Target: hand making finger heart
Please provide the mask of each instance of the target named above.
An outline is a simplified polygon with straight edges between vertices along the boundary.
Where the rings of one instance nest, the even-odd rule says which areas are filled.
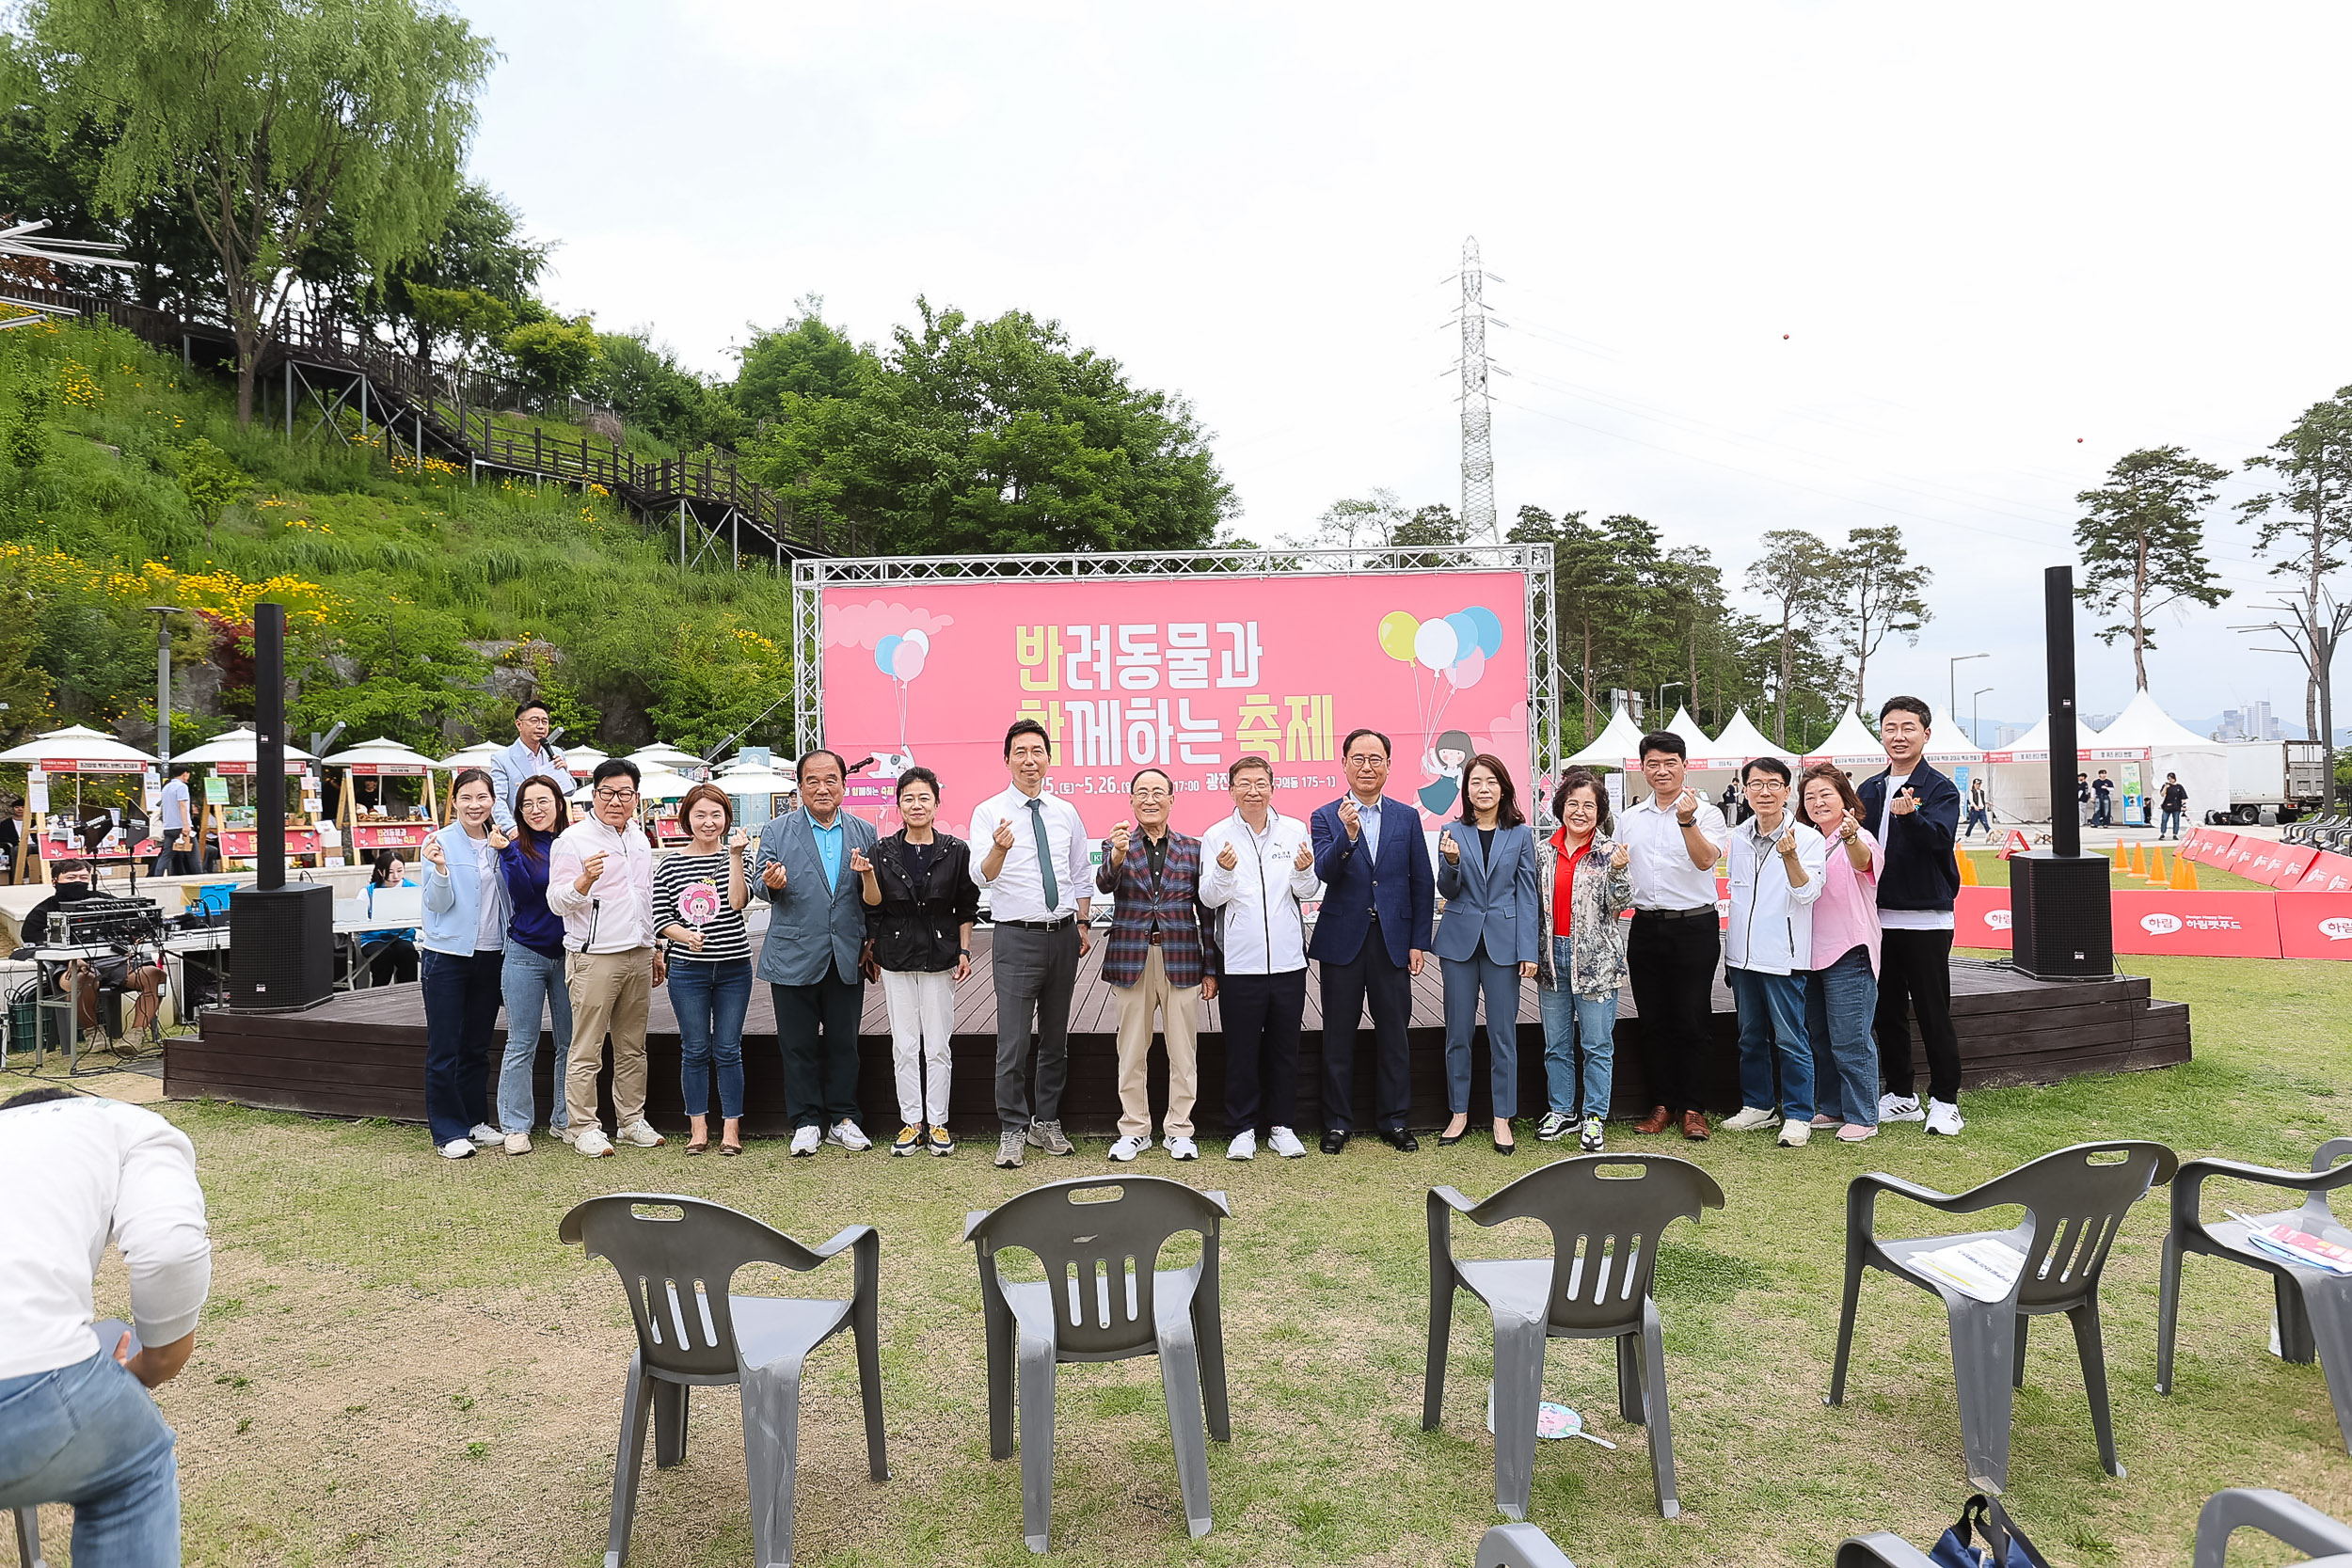
[[[762,884],[771,891],[780,891],[785,888],[787,880],[785,868],[780,862],[770,862],[762,871]]]
[[[1449,863],[1458,863],[1461,857],[1459,847],[1450,831],[1441,833],[1439,839],[1440,849]]]
[[[1311,868],[1313,863],[1312,850],[1310,843],[1302,840],[1294,862],[1295,868],[1303,871]]]
[[[1000,821],[993,832],[992,842],[998,850],[1009,850],[1014,843],[1014,834],[1011,821],[1008,818]]]
[[[1229,841],[1222,847],[1216,859],[1217,865],[1224,870],[1230,871],[1237,868],[1238,859],[1236,848],[1233,843]]]

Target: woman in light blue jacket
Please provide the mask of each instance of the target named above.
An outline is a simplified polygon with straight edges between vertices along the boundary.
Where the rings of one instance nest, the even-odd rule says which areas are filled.
[[[1481,991],[1485,995],[1495,1150],[1507,1155],[1517,1150],[1511,1128],[1517,1102],[1518,1006],[1522,983],[1535,974],[1539,954],[1541,910],[1533,832],[1518,806],[1511,778],[1500,758],[1481,753],[1463,769],[1463,825],[1449,824],[1439,831],[1437,888],[1446,906],[1432,942],[1442,967],[1450,1122],[1438,1142],[1456,1144],[1466,1133],[1471,1076],[1470,1042]]]
[[[424,923],[421,934],[421,980],[427,1024],[425,1106],[431,1135],[441,1155],[453,1160],[471,1156],[477,1147],[502,1143],[502,1133],[491,1124],[486,1070],[502,990],[506,935],[512,909],[499,857],[487,842],[494,800],[492,780],[485,769],[469,768],[457,773],[451,792],[454,820],[429,838],[422,851]]]

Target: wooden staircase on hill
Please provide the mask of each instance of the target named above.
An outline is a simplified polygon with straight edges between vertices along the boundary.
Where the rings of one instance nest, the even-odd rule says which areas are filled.
[[[802,525],[777,493],[743,479],[734,462],[724,457],[644,461],[620,448],[588,440],[550,439],[535,427],[528,436],[501,423],[494,412],[506,387],[457,366],[426,366],[334,317],[292,311],[257,368],[258,391],[281,383],[278,401],[288,439],[329,431],[348,440],[336,416],[346,408],[358,412],[363,437],[379,425],[388,454],[405,447],[419,465],[428,456],[464,465],[471,478],[487,471],[560,483],[600,486],[652,526],[676,525],[680,565],[712,564],[739,571],[747,560],[781,570],[792,560],[829,555],[822,530]],[[234,340],[228,327],[119,300],[12,280],[0,281],[0,301],[50,315],[108,322],[160,348],[234,363]]]

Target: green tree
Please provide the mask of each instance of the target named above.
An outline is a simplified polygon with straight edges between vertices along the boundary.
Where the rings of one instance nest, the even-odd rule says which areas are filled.
[[[515,308],[529,297],[548,261],[550,245],[523,236],[518,213],[477,181],[461,182],[435,236],[384,275],[380,288],[383,304],[394,320],[405,324],[418,368],[428,368],[444,335],[458,334],[469,354],[475,342],[499,341],[516,323]]]
[[[742,417],[727,394],[682,367],[673,350],[651,343],[644,333],[598,335],[599,351],[590,394],[633,424],[660,438],[685,448],[732,444],[741,437]]]
[[[1836,552],[1834,579],[1837,615],[1833,631],[1836,644],[1853,662],[1853,705],[1859,709],[1866,705],[1867,660],[1889,634],[1898,634],[1915,645],[1921,626],[1932,616],[1922,596],[1933,575],[1931,567],[1911,562],[1901,529],[1895,526],[1850,529],[1845,546]]]
[[[528,322],[510,330],[502,345],[514,362],[517,374],[533,393],[543,399],[564,399],[585,388],[594,373],[600,350],[598,339],[587,316],[569,323],[556,321]]]
[[[2286,582],[2295,622],[2293,649],[2307,665],[2305,734],[2332,742],[2332,661],[2343,625],[2330,587],[2332,576],[2343,568],[2352,538],[2352,386],[2309,407],[2268,451],[2247,460],[2248,468],[2265,470],[2277,487],[2237,504],[2242,519],[2256,527],[2255,551],[2271,561],[2270,573]]]
[[[1811,640],[1820,629],[1825,613],[1835,607],[1836,553],[1809,531],[1801,530],[1770,530],[1760,537],[1763,551],[1746,571],[1745,587],[1770,606],[1769,619],[1776,627],[1777,678],[1774,684],[1774,741],[1787,748],[1788,701],[1796,681],[1799,644]]]
[[[421,363],[426,363],[435,344],[453,340],[462,356],[470,360],[484,343],[501,343],[516,326],[516,311],[506,301],[473,288],[443,288],[410,279],[400,291]]]
[[[857,398],[882,368],[871,348],[855,345],[844,332],[821,320],[823,297],[811,293],[799,300],[799,313],[782,327],[754,330],[753,341],[740,352],[738,376],[731,389],[732,399],[744,420],[753,422],[785,417],[787,398]]]
[[[195,217],[214,253],[238,356],[238,420],[252,420],[257,364],[277,336],[303,269],[337,218],[347,226],[350,247],[380,274],[431,240],[451,206],[493,50],[458,17],[420,0],[240,0],[128,8],[112,0],[31,0],[19,18],[27,60],[45,93],[53,146],[92,124],[106,135],[95,189],[101,210],[123,216],[164,191]]]
[[[1427,554],[1400,554],[1397,563],[1407,568],[1435,569],[1447,563],[1446,552],[1463,543],[1463,527],[1451,507],[1443,503],[1432,503],[1419,508],[1391,533],[1389,545],[1397,551],[1422,550]]]
[[[24,611],[31,608],[30,594],[9,594],[6,614],[0,614],[0,736],[9,745],[30,736],[47,715],[51,682],[47,671],[38,664],[39,630],[35,618]]]
[[[213,543],[215,528],[223,510],[253,489],[253,482],[224,451],[208,439],[199,436],[171,452],[168,461],[183,493],[193,511],[204,524],[208,546]]]
[[[2097,633],[2108,644],[2127,635],[2131,641],[2137,689],[2146,690],[2145,651],[2154,643],[2147,623],[2154,611],[2184,601],[2213,607],[2228,596],[2203,553],[2203,515],[2227,469],[2197,459],[2176,445],[2128,452],[2112,466],[2106,484],[2079,493],[2074,499],[2088,511],[2074,531],[2085,578],[2075,595],[2103,613],[2124,612],[2124,618]]]

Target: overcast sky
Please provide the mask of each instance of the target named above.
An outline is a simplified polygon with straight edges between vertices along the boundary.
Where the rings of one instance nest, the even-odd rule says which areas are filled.
[[[1932,621],[1914,649],[1892,643],[1872,661],[1872,702],[1905,688],[1944,699],[1952,655],[1991,653],[1960,668],[1960,707],[2027,721],[2042,712],[2040,570],[2072,559],[2073,498],[2130,449],[2175,442],[2233,469],[2352,375],[2340,105],[2352,14],[2345,7],[1702,5],[1639,7],[900,6],[460,0],[506,55],[488,89],[473,166],[559,248],[548,294],[611,329],[647,325],[698,369],[725,372],[749,323],[778,324],[811,292],[859,339],[882,342],[920,295],[981,315],[1025,308],[1195,404],[1258,541],[1306,531],[1330,500],[1388,486],[1410,503],[1459,500],[1454,276],[1471,234],[1494,274],[1498,503],[1645,515],[1675,544],[1707,544],[1735,583],[1765,529],[1899,525],[1935,575]],[[2252,490],[2233,478],[2209,534],[2233,601],[2164,626],[2150,674],[2157,700],[2185,719],[2265,696],[2299,721],[2300,666],[2229,631],[2269,582],[2229,503]],[[2131,695],[2130,657],[2084,639],[2083,707],[2112,711]]]

